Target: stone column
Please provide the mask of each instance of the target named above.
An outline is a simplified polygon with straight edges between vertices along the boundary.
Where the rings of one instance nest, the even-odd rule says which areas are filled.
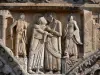
[[[96,41],[97,39],[97,34],[98,26],[95,22],[95,20],[93,20],[93,49],[94,51],[97,50],[96,42],[97,43]]]
[[[7,20],[5,16],[3,16],[3,23],[2,34],[3,34],[2,37],[3,43],[6,44],[6,32],[7,24]]]
[[[2,43],[5,45],[6,33],[7,21],[4,15],[0,15],[0,39],[2,39]]]
[[[0,21],[0,30],[2,30],[0,31],[0,39],[2,39],[4,45],[6,44],[6,28],[7,28],[7,19],[6,19],[7,17],[11,17],[11,16],[8,10],[0,10],[0,16],[1,16],[1,18],[0,17],[1,21]],[[1,18],[2,18],[2,19]]]
[[[93,17],[92,12],[87,10],[83,10],[84,20],[84,56],[87,56],[92,52],[93,48]]]
[[[0,17],[0,39],[2,39],[3,33],[2,32],[3,26],[3,22],[2,19],[3,21],[3,16],[1,14]]]

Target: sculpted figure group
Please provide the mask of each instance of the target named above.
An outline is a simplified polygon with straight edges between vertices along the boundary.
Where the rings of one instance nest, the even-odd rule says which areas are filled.
[[[34,25],[32,34],[32,38],[30,44],[28,60],[28,65],[27,69],[28,73],[32,74],[37,73],[41,74],[45,73],[52,74],[54,73],[59,74],[61,71],[61,59],[62,53],[61,44],[62,30],[62,26],[61,22],[53,17],[52,13],[48,13],[38,19],[37,22],[39,23],[35,24]],[[79,44],[81,45],[82,43],[80,39],[79,30],[77,23],[74,19],[73,21],[73,16],[71,16],[69,22],[66,26],[64,30],[65,30],[64,37],[65,40],[65,44],[64,57],[68,58],[72,58],[70,57],[75,56],[77,60],[78,52],[77,45]],[[16,26],[16,32],[15,51],[15,56],[18,58],[21,52],[25,58],[27,55],[26,51],[27,35],[27,25],[28,23],[24,20],[25,16],[23,13],[20,17],[20,19],[14,22],[11,26],[11,36],[13,39],[12,34],[13,36],[13,31],[12,31],[15,26]]]

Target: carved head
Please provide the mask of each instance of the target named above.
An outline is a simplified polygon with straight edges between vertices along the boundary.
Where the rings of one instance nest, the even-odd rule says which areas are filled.
[[[21,14],[20,17],[20,19],[24,20],[25,19],[25,15],[23,14]]]
[[[40,17],[38,21],[38,24],[42,25],[46,25],[47,23],[46,19],[44,17]]]
[[[48,22],[52,22],[53,20],[53,18],[52,13],[47,13],[46,12],[45,17]]]
[[[73,16],[70,16],[70,19],[68,20],[72,21],[73,20]]]

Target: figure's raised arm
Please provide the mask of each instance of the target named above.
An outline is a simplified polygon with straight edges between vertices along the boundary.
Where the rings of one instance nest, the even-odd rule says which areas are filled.
[[[44,29],[43,31],[39,26],[40,25],[36,25],[35,24],[34,29],[43,34],[44,33]]]
[[[51,34],[55,34],[54,35],[59,37],[62,36],[62,26],[61,22],[58,23],[59,29],[58,30],[60,31],[56,31],[52,29],[48,26],[47,25],[46,31],[50,32]]]
[[[16,26],[17,22],[16,20],[10,27],[10,33],[11,37],[13,33],[13,31],[12,31],[15,26]]]

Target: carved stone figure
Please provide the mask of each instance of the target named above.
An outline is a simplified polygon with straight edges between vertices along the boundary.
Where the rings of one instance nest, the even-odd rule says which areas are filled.
[[[29,59],[28,68],[28,72],[32,74],[35,73],[34,69],[35,71],[36,69],[36,73],[41,73],[39,74],[44,73],[40,70],[42,69],[43,71],[44,63],[44,44],[46,40],[47,35],[51,36],[53,35],[49,34],[46,30],[45,32],[47,22],[45,18],[44,17],[40,17],[38,21],[38,24],[35,25],[33,31],[32,36],[30,49],[29,54]]]
[[[15,38],[16,36],[15,41],[15,55],[18,59],[19,55],[24,55],[22,56],[26,57],[26,47],[27,37],[26,33],[27,35],[27,24],[28,24],[25,20],[25,16],[26,15],[22,14],[20,15],[20,19],[19,19],[12,24],[10,28],[12,28],[10,30],[11,34],[11,38],[13,38],[13,32],[14,28],[16,28],[15,31],[16,33]]]
[[[44,53],[45,57],[45,63],[44,61],[45,70],[47,73],[51,73],[55,72],[56,73],[60,73],[61,67],[61,43],[62,29],[62,25],[60,21],[55,19],[52,15],[51,13],[47,13],[45,16],[45,17],[47,20],[49,24],[48,23],[47,31],[51,33],[53,36],[54,37],[47,37],[47,40],[45,46],[45,55]]]
[[[74,19],[73,21],[73,16],[71,16],[69,20],[69,22],[65,28],[65,36],[64,34],[65,42],[65,53],[64,53],[66,57],[70,58],[71,56],[75,56],[76,59],[78,56],[78,52],[77,45],[79,45],[77,44],[82,45],[82,43],[80,39],[79,30],[77,23]]]

